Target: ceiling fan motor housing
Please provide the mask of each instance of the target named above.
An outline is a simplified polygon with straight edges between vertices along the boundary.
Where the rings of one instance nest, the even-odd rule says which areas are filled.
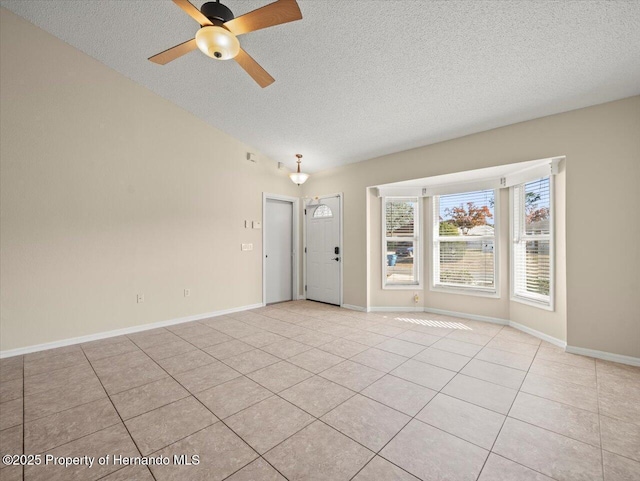
[[[200,9],[201,13],[211,20],[215,24],[218,22],[224,23],[235,18],[231,10],[226,6],[218,2],[212,2],[207,2],[202,5]]]

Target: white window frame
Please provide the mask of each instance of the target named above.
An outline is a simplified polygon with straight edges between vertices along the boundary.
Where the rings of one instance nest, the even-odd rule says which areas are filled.
[[[549,240],[549,273],[550,277],[549,282],[549,294],[548,298],[532,293],[520,292],[516,292],[515,253],[515,243],[524,235],[515,232],[515,225],[525,226],[523,217],[518,224],[515,221],[515,198],[516,188],[520,186],[523,197],[524,195],[524,187],[529,181],[510,187],[510,210],[509,214],[511,226],[510,231],[510,300],[516,302],[550,311],[555,311],[555,194],[555,182],[554,175],[549,175],[549,194],[550,198],[549,203],[550,216],[549,227],[549,234],[526,236],[527,240]],[[524,206],[524,199],[521,199],[520,205]],[[524,215],[524,209],[521,209],[521,214]]]
[[[494,190],[494,234],[492,237],[486,236],[480,236],[474,237],[474,240],[492,239],[494,243],[494,286],[491,288],[484,288],[472,286],[456,286],[443,284],[439,283],[440,250],[439,219],[439,201],[440,195],[435,195],[431,197],[431,218],[432,262],[432,266],[430,278],[430,291],[493,298],[500,298],[500,267],[499,263],[500,255],[500,248],[499,244],[500,232],[500,189],[477,189],[480,190]],[[468,241],[468,238],[461,236],[447,236],[447,240],[461,240]],[[465,193],[465,191],[455,192],[456,193]]]
[[[422,264],[421,260],[422,238],[423,235],[422,230],[421,215],[422,211],[422,198],[414,196],[389,196],[387,197],[381,197],[382,241],[382,260],[382,289],[389,290],[414,290],[422,288]],[[414,242],[413,263],[414,275],[418,282],[407,283],[387,282],[387,241]],[[398,200],[410,200],[415,201],[416,208],[414,210],[414,237],[386,237],[386,205],[387,201],[396,201]]]

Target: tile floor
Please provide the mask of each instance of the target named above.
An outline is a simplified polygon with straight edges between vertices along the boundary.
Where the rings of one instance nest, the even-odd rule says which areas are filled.
[[[103,465],[1,467],[0,479],[5,480],[265,480],[480,480],[640,480],[640,369],[565,353],[558,348],[509,327],[422,313],[360,313],[303,300],[149,331],[0,360],[0,452],[4,453],[50,454],[56,456],[201,456],[199,465],[126,466],[109,461]]]

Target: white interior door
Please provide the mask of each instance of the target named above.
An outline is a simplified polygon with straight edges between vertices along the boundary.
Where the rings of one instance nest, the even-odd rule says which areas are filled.
[[[265,209],[265,220],[264,224],[265,246],[264,250],[265,260],[266,304],[292,300],[292,269],[293,245],[292,241],[293,235],[293,203],[274,199],[267,199]]]
[[[307,232],[306,277],[307,290],[306,295],[307,299],[333,304],[340,305],[341,282],[340,269],[342,258],[342,248],[340,242],[341,215],[340,196],[319,199],[317,204],[307,206],[305,219]]]

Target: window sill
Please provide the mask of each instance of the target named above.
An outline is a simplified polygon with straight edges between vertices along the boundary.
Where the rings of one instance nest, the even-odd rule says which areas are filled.
[[[497,290],[493,291],[489,291],[479,290],[471,288],[462,288],[443,286],[436,285],[430,287],[430,291],[444,293],[449,294],[466,295],[480,297],[500,299],[500,295]]]
[[[417,284],[383,284],[382,289],[385,290],[422,290],[423,286],[419,283]]]
[[[516,302],[536,308],[552,312],[556,311],[555,310],[553,304],[549,301],[550,302],[539,301],[532,299],[527,298],[518,296],[512,296],[510,299],[511,301]]]

